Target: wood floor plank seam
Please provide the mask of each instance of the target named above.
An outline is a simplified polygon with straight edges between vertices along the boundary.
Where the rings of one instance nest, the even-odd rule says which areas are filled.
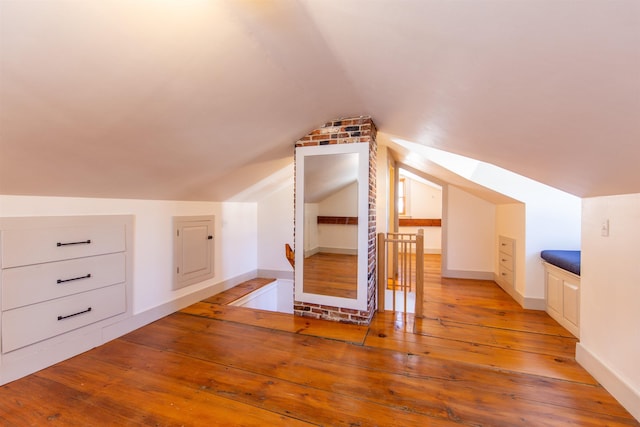
[[[323,388],[315,387],[309,384],[305,384],[307,387],[334,393],[345,396],[349,396],[354,397],[351,395],[345,394],[334,391],[336,390],[331,390]],[[281,377],[268,376],[274,380],[290,382],[286,379]],[[389,405],[385,405],[391,408],[402,409],[406,407],[402,405]],[[447,413],[455,413],[459,412],[448,406]],[[260,372],[248,370],[251,374],[260,375],[266,375]],[[381,404],[380,402],[367,399],[365,401],[371,402],[377,404]],[[202,361],[209,363],[215,363],[217,362],[212,362],[205,358],[203,358]],[[244,370],[244,369],[234,365],[234,369]],[[180,352],[176,353],[180,355],[186,357],[187,355]],[[424,412],[415,410],[413,412],[420,414]],[[522,399],[523,403],[528,400]],[[500,395],[508,396],[503,393]],[[398,375],[397,373],[393,373],[393,375]],[[543,406],[548,406],[547,404],[543,404]],[[564,409],[569,409],[565,407],[561,407]],[[167,351],[174,351],[172,350],[164,350]],[[293,382],[297,385],[299,383]],[[192,354],[191,357],[195,357]],[[429,413],[424,413],[427,415]]]
[[[503,366],[489,365],[486,363],[474,362],[458,360],[438,358],[440,360],[451,360],[464,365],[478,369],[488,369],[492,371],[504,373],[523,373],[530,376],[543,379],[552,379],[569,383],[578,384],[590,384],[584,381],[573,380],[565,378],[560,378],[548,375],[545,375],[529,371],[510,369]],[[428,357],[436,358],[431,350],[428,355],[420,351],[408,351],[407,354],[411,354],[415,356]],[[379,348],[378,346],[368,345],[372,348]],[[482,347],[478,345],[473,345],[477,347]],[[593,385],[597,384],[594,380]]]
[[[447,408],[447,413],[451,418],[438,417],[428,413],[414,409],[405,405],[384,404],[377,401],[360,397],[350,394],[342,393],[324,388],[316,387],[312,385],[304,384],[305,387],[323,392],[330,392],[335,395],[358,400],[372,404],[394,409],[402,412],[424,416],[438,420],[452,421],[461,424],[466,424],[452,414],[456,413],[452,408]],[[175,352],[169,349],[159,350],[162,351],[172,353],[185,357],[189,357],[207,363],[213,364],[227,368],[248,373],[254,375],[264,376],[280,382],[284,382],[295,385],[302,385],[302,384],[279,377],[237,367],[237,366],[230,367],[227,365],[211,361],[207,359],[179,352]],[[230,393],[225,398],[239,402],[243,400],[234,399]],[[148,347],[155,350],[153,347]],[[275,412],[281,414],[281,412]],[[302,420],[308,422],[308,420]]]
[[[516,350],[510,347],[496,344],[482,343],[478,343],[474,341],[469,341],[460,339],[452,338],[447,338],[448,340],[453,341],[465,343],[473,345],[496,348],[500,349],[516,351],[532,354],[536,354],[556,357],[556,358],[564,360],[570,360],[575,361],[575,358],[569,358],[548,352],[544,352],[521,349]],[[431,334],[420,333],[417,335],[426,336],[424,337],[442,338],[437,335]]]
[[[486,364],[466,362],[467,361],[458,361],[458,363],[462,363],[470,366],[490,369],[497,372],[508,373],[519,372],[516,371],[494,366],[487,366]],[[206,315],[196,315],[189,313],[184,313],[180,312],[179,314],[188,315],[193,315],[202,318],[215,321],[232,323],[245,326],[248,325],[230,320],[207,317]],[[336,339],[335,341],[343,342],[363,347],[378,348],[375,346],[369,346],[366,344],[366,340],[372,328],[369,328],[365,336],[365,340],[361,343]],[[513,351],[519,351],[497,346],[492,346],[479,344],[472,342],[468,342],[460,340],[454,340],[450,339],[448,340],[467,343],[479,347],[487,347]],[[268,331],[287,332],[280,329],[277,329],[254,325],[249,325],[247,326],[263,329]],[[590,384],[582,381],[575,381],[561,378],[557,378],[558,381],[565,381],[570,383],[585,384]],[[541,378],[550,378],[552,377],[542,375],[528,374]],[[565,359],[556,358],[559,363],[563,363],[567,360]],[[419,356],[423,356],[418,352],[414,353],[407,353]],[[322,337],[317,338],[332,340],[332,338]],[[529,352],[531,354],[539,354],[541,353]],[[301,335],[307,335],[294,332],[292,332]],[[248,311],[252,309],[244,309]],[[553,357],[555,355],[547,355]],[[573,358],[572,361],[576,362]]]
[[[532,331],[525,330],[513,328],[507,328],[503,327],[486,325],[468,322],[456,321],[448,319],[444,319],[439,317],[426,317],[425,315],[425,319],[430,320],[435,320],[445,322],[453,323],[461,325],[483,327],[481,328],[495,329],[510,332],[516,332],[533,334],[554,337],[560,337],[574,340],[578,342],[577,338],[569,333],[566,335],[559,335],[552,333],[548,333]]]
[[[165,397],[171,400],[171,410],[179,409],[178,405],[188,405],[193,397],[190,391],[197,393],[207,391],[201,387],[194,388],[198,385],[189,383],[182,381],[172,381],[171,388],[172,394]],[[163,376],[158,374],[146,374],[143,388],[138,388],[138,392],[146,393],[150,392],[155,393],[161,390],[156,384],[166,383],[167,379]],[[117,369],[123,369],[129,373],[134,374],[133,370],[129,368],[124,368],[107,360],[93,359],[98,366],[110,365]],[[104,396],[102,392],[93,396],[99,399],[103,404],[113,400],[117,402],[120,397],[112,394]],[[177,420],[170,422],[158,420],[153,423],[153,419],[150,425],[176,425]],[[221,395],[211,394],[213,397],[231,402],[244,403],[231,399],[226,399]],[[129,389],[135,389],[131,384],[126,382],[120,385],[129,385]],[[259,408],[259,411],[269,412],[274,413],[264,408]],[[253,408],[258,408],[254,405],[245,407],[244,409]],[[262,419],[267,414],[260,412]],[[225,403],[222,407],[228,407],[230,403]],[[136,375],[129,375],[130,379],[136,377]],[[209,423],[209,419],[201,421]],[[244,408],[235,408],[239,410]],[[274,414],[281,416],[283,414]],[[253,422],[252,425],[257,425]]]
[[[369,328],[365,337],[365,339],[363,343],[341,340],[337,339],[336,341],[344,342],[360,346],[368,347],[366,343],[366,339],[371,329]],[[202,315],[195,315],[197,316],[206,319],[224,322],[228,322],[247,326],[242,323],[232,321],[225,319],[215,319]],[[488,347],[512,351],[518,351],[497,346],[492,346],[477,344],[472,342],[468,342],[469,344],[480,347]],[[518,372],[500,367],[490,367],[492,370],[506,373],[513,372]],[[279,329],[275,329],[262,326],[250,325],[249,326],[266,330],[271,331],[287,332]],[[464,363],[470,366],[483,367],[487,367],[484,364],[465,362],[460,361],[459,363]],[[579,381],[574,381],[563,379],[559,379],[559,380],[571,382],[589,384]],[[559,363],[563,363],[567,360],[565,359],[556,358]],[[538,377],[545,378],[549,378],[551,377],[540,375],[536,375]],[[179,314],[188,315],[192,315],[194,314],[180,312]],[[318,337],[331,340],[333,338],[322,337]],[[452,341],[465,342],[460,340],[454,340]],[[530,352],[530,354],[540,354],[538,353]],[[303,336],[305,334],[296,333]],[[371,348],[375,348],[375,346],[370,346]],[[248,311],[252,309],[244,309]],[[548,356],[554,357],[554,355],[550,355]],[[420,353],[414,353],[417,355]]]
[[[303,384],[280,377],[235,366],[231,366],[204,358],[181,352],[168,349],[159,349],[135,342],[135,344],[154,350],[174,354],[182,357],[194,359],[207,364],[212,364],[231,370],[244,372],[248,374],[264,377],[277,381],[297,386],[303,386],[308,389],[314,390],[318,392],[330,393],[339,397],[351,399],[386,408],[395,410],[404,413],[418,415],[431,418],[435,420],[450,421],[454,421],[449,419],[436,416],[432,414],[414,409],[405,405],[399,405],[388,403],[384,403],[354,394],[349,394],[327,388],[323,388],[308,384]],[[234,399],[232,394],[228,394],[225,398],[238,402],[243,402],[242,400]],[[289,415],[274,411],[270,411],[283,415]],[[453,413],[453,410],[449,409],[449,413]],[[302,419],[302,421],[311,422],[308,420]],[[455,421],[457,423],[461,421]]]
[[[319,335],[315,335],[306,328],[299,328],[295,330],[287,330],[253,324],[251,326],[271,331],[277,331],[293,333],[299,335],[317,336],[318,337],[330,340],[349,343],[356,345],[364,345],[364,339],[365,341],[367,331],[364,332],[362,339],[358,341],[342,339],[335,337]],[[190,313],[183,310],[178,312],[179,314],[193,316],[207,319],[236,324],[245,325],[247,324],[237,320],[225,318],[216,318],[208,316],[205,314]],[[233,307],[237,310],[246,310],[249,312],[262,312],[267,316],[278,315],[268,311],[241,307]],[[219,304],[211,303],[212,310],[216,308],[215,306],[221,308],[227,304]],[[306,322],[316,321],[317,322],[329,322],[329,321],[314,319],[305,319]],[[347,327],[352,327],[355,325],[338,323],[341,325]]]
[[[244,327],[246,327],[245,325]]]
[[[483,369],[504,374],[519,374],[522,372],[494,366],[489,366],[485,364],[467,362],[463,361],[456,361],[457,364],[468,367],[472,369]],[[597,384],[590,383],[579,381],[574,381],[561,378],[555,378],[548,376],[527,373],[526,375],[533,378],[537,378],[541,380],[551,380],[555,382],[564,382],[564,383],[580,385],[597,388],[602,388]],[[429,379],[441,378],[442,377],[430,376],[420,376],[416,375],[411,377]],[[406,354],[408,355],[418,357],[430,357],[427,355],[423,355],[419,353],[410,353],[412,352]],[[387,351],[393,352],[393,350],[389,350]],[[371,348],[376,348],[372,346]]]
[[[83,426],[103,425],[208,426],[359,426],[502,427],[523,426],[640,427],[639,423],[576,362],[572,347],[577,340],[543,312],[524,310],[493,282],[440,278],[440,255],[427,255],[425,274],[428,319],[414,319],[412,314],[376,313],[367,328],[224,305],[262,286],[271,279],[254,279],[192,305],[101,346],[0,388],[0,425],[46,425]]]
[[[536,331],[512,329],[502,327],[471,323],[439,318],[430,318],[427,317],[418,319],[414,324],[414,328],[413,329],[414,333],[421,333],[416,329],[420,327],[416,324],[432,321],[435,322],[444,327],[454,326],[472,326],[477,329],[482,329],[499,331],[504,332],[515,332],[519,334],[526,334],[534,336],[539,336],[552,337],[577,343],[578,339],[573,336],[568,336],[551,333],[545,333]]]
[[[457,340],[449,338],[449,340],[461,342],[482,347],[491,347],[505,350],[518,351],[534,354],[541,354],[549,356],[556,356],[553,354],[539,353],[520,350],[514,350],[509,348],[496,345],[480,344],[470,341]],[[371,332],[371,328],[369,328],[363,342],[357,342],[345,340],[335,339],[328,337],[324,337],[318,336],[318,338],[343,342],[359,346],[375,348],[375,346],[366,346],[366,340]],[[224,319],[215,319],[202,315],[196,315],[188,313],[180,313],[183,314],[192,315],[207,319],[223,322],[233,323],[247,326],[242,323]],[[252,327],[264,329],[270,331],[287,332],[280,329],[277,329],[254,325],[248,325]],[[485,365],[459,361],[459,363],[464,363],[473,366],[487,366]],[[517,372],[504,369],[494,368],[494,370],[498,370],[501,372]],[[420,334],[424,336],[431,336],[438,339],[442,339],[441,337],[430,335]],[[559,359],[557,356],[558,361],[565,361],[566,358]],[[407,353],[414,355],[421,355],[418,353]],[[292,332],[301,335],[307,335],[297,332]],[[571,381],[569,382],[584,383],[579,381]],[[317,336],[311,334],[309,336]],[[539,376],[545,378],[549,377]]]

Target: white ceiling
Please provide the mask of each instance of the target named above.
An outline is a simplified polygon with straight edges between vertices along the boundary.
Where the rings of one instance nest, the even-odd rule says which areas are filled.
[[[526,0],[512,1],[490,0],[180,0],[62,1],[0,0],[0,194],[22,194],[189,200],[229,200],[292,162],[293,142],[326,121],[344,116],[371,115],[381,132],[495,164],[579,196],[589,196],[640,192],[640,7],[638,0]]]
[[[318,203],[335,193],[358,181],[359,161],[359,155],[356,153],[343,153],[335,154],[306,156],[303,158],[304,164],[304,203]]]

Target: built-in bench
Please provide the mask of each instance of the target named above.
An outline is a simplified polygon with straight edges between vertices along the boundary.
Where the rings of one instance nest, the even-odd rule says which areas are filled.
[[[581,251],[559,250],[546,250],[541,252],[541,256],[545,270],[546,309],[547,313],[575,336],[579,338],[580,286],[581,258]]]

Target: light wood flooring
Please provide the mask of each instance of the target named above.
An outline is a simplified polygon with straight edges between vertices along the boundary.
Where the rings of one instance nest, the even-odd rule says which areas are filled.
[[[384,426],[640,426],[573,358],[576,339],[543,312],[522,310],[494,282],[439,279],[437,259],[429,259],[425,294],[427,318],[418,319],[388,312],[376,315],[370,327],[347,325],[225,305],[231,301],[268,282],[259,278],[177,312],[98,348],[0,388],[0,426],[46,425],[261,426],[283,425]]]
[[[351,255],[319,252],[304,259],[304,291],[308,293],[354,299],[357,298],[357,255]]]

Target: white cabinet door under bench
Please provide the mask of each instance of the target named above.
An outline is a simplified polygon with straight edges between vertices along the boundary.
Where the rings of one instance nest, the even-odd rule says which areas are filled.
[[[580,278],[581,277],[546,262],[543,263],[545,270],[545,281],[547,306],[546,310],[548,314],[575,336],[579,338],[579,325],[580,289]]]

